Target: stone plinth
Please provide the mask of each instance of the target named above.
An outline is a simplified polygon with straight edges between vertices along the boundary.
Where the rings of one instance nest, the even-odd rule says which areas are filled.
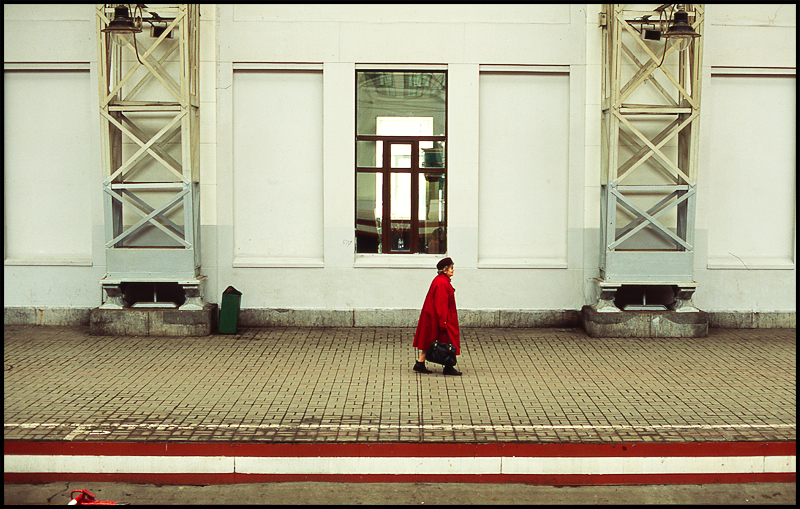
[[[591,306],[582,306],[581,317],[584,328],[589,337],[706,337],[708,333],[708,314],[702,311],[644,310],[638,311],[599,312]]]
[[[119,336],[208,336],[216,330],[217,314],[217,304],[206,303],[200,310],[189,310],[139,307],[133,308],[111,309],[95,308],[90,311],[90,333],[96,335]]]

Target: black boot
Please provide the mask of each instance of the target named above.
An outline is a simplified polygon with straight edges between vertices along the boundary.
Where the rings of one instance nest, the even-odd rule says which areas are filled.
[[[460,376],[462,375],[462,373],[458,371],[452,366],[446,366],[443,370],[443,374],[445,375]]]
[[[414,366],[413,370],[420,373],[432,373],[432,371],[427,369],[424,362],[417,361]]]

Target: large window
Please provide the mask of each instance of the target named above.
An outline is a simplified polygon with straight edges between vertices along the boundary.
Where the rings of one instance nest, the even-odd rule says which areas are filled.
[[[379,71],[357,71],[356,192],[356,250],[360,253],[426,253],[437,254],[446,252],[446,72],[412,71],[401,72]]]

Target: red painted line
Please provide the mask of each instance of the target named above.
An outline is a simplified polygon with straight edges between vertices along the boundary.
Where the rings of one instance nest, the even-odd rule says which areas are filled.
[[[654,443],[577,444],[550,443],[546,444],[516,443],[427,443],[407,442],[385,443],[307,443],[167,442],[84,442],[4,441],[4,455],[173,456],[222,457],[456,457],[695,457],[730,456],[796,456],[796,442],[722,442]]]
[[[185,473],[168,474],[124,473],[105,474],[100,473],[4,473],[4,482],[10,484],[38,484],[56,482],[121,482],[142,484],[189,485],[228,484],[278,482],[325,482],[404,483],[408,482],[497,483],[509,483],[557,486],[622,485],[695,484],[786,483],[796,483],[796,473],[749,473],[709,474],[618,474],[604,475],[574,474],[543,475],[537,474],[487,474],[483,475],[469,474],[460,475],[412,474],[391,475],[387,474],[372,475],[348,474],[248,474],[225,473],[209,474]]]

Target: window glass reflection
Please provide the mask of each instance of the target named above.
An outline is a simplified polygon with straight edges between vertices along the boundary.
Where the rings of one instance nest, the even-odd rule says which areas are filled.
[[[446,72],[402,72],[380,71],[363,71],[357,73],[357,135],[373,135],[378,134],[377,117],[427,117],[432,119],[432,135],[445,135],[445,86]]]
[[[445,206],[445,181],[444,174],[436,173],[429,173],[419,180],[419,246],[420,252],[434,254],[441,254],[446,252]]]
[[[382,181],[382,175],[378,173],[357,173],[357,202],[356,225],[356,251],[360,253],[381,253],[382,213],[383,204],[382,193],[383,188]]]

